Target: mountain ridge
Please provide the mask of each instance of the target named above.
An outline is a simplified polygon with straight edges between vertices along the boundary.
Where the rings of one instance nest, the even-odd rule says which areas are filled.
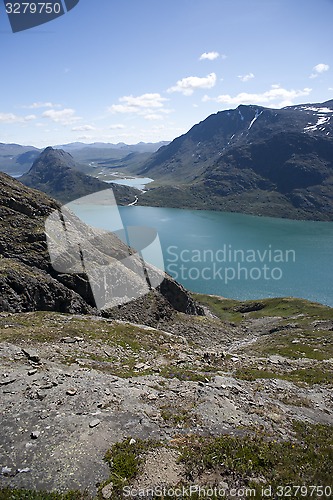
[[[62,149],[67,152],[71,153],[74,158],[78,163],[79,169],[85,173],[94,173],[94,167],[98,167],[100,163],[102,169],[106,162],[112,166],[123,167],[122,162],[126,156],[130,154],[138,156],[138,168],[141,164],[141,157],[146,159],[162,145],[170,141],[162,141],[155,143],[148,143],[140,142],[136,144],[129,145],[125,143],[120,143],[116,144],[99,142],[91,143],[74,142],[61,145],[53,145],[53,149]],[[15,144],[0,143],[0,170],[15,177],[19,177],[28,171],[31,167],[34,160],[40,155],[44,148],[38,148],[34,146]]]
[[[78,170],[77,164],[72,156],[68,152],[48,147],[37,158],[28,172],[20,177],[20,181],[27,186],[44,192],[50,196],[57,199],[62,202],[66,203],[90,194],[100,191],[112,188],[118,203],[121,205],[127,205],[135,200],[137,190],[126,186],[106,183],[92,176],[85,174]]]
[[[322,103],[307,104],[275,109],[252,105],[241,105],[233,110],[222,111],[210,116],[173,141],[170,145],[160,148],[144,165],[139,174],[155,178],[155,184],[150,184],[149,189],[139,200],[139,204],[242,212],[257,215],[264,215],[300,219],[333,220],[333,100]]]

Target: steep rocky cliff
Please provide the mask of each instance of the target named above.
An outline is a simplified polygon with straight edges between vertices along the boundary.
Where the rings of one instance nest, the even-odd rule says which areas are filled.
[[[55,210],[60,210],[60,205],[54,200],[40,192],[26,187],[18,181],[0,172],[0,229],[1,233],[0,248],[0,310],[14,312],[44,310],[77,313],[93,313],[96,305],[89,281],[85,272],[59,272],[55,270],[50,261],[45,232],[45,220]],[[166,275],[161,286],[136,301],[103,311],[104,315],[126,319],[131,318],[144,323],[154,324],[161,318],[172,315],[173,311],[177,310],[192,314],[201,312],[184,288]],[[128,256],[129,248],[111,233],[106,235],[98,243],[98,258],[106,260]],[[92,240],[96,235],[73,215],[72,223],[85,235],[91,235]],[[139,286],[136,278],[124,266],[119,269],[133,286]]]

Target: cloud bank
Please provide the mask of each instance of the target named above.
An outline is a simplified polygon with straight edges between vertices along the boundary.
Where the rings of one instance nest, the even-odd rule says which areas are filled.
[[[167,91],[170,93],[177,92],[181,92],[183,95],[188,96],[192,95],[195,90],[202,89],[209,89],[214,87],[217,81],[217,77],[215,73],[211,73],[205,77],[200,77],[192,76],[184,78],[178,81],[175,86],[170,87]]]
[[[304,88],[303,90],[291,90],[285,89],[277,85],[272,85],[270,89],[262,93],[254,94],[256,93],[240,93],[234,96],[227,94],[221,95],[215,98],[212,98],[208,96],[204,96],[203,101],[205,102],[210,101],[214,101],[220,104],[236,105],[245,104],[254,104],[267,106],[268,105],[279,107],[283,107],[292,105],[294,100],[299,97],[307,96],[311,93],[312,89],[308,88]]]

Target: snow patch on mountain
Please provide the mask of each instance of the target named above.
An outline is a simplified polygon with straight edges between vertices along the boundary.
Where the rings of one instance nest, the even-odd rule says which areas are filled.
[[[330,121],[330,117],[319,117],[316,124],[315,125],[311,125],[304,128],[304,131],[313,131],[318,129],[318,127],[324,124],[329,122]]]
[[[252,120],[249,125],[248,130],[250,130],[253,124],[259,117],[263,112],[263,109],[259,114],[258,110],[256,110],[254,118]]]
[[[325,107],[324,108],[308,107],[304,106],[306,107],[300,108],[303,109],[316,112],[317,113],[333,113],[333,110],[329,108]]]

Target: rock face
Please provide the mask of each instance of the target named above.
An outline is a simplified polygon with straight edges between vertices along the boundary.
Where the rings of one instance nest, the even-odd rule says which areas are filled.
[[[202,446],[200,438],[226,435],[262,437],[273,446],[277,442],[276,462],[267,459],[267,469],[279,472],[284,449],[291,453],[294,448],[300,446],[296,470],[312,470],[313,462],[320,454],[323,458],[327,478],[333,420],[332,381],[333,365],[331,357],[333,334],[332,309],[297,299],[273,299],[243,303],[207,297],[206,305],[219,303],[223,308],[223,314],[237,314],[237,323],[221,320],[216,315],[203,317],[180,315],[160,329],[93,316],[47,312],[15,313],[0,313],[0,494],[3,487],[67,491],[71,489],[87,490],[95,498],[99,484],[107,498],[125,498],[112,492],[112,485],[104,486],[111,475],[104,457],[113,444],[127,439],[128,445],[122,463],[131,463],[132,449],[142,439],[156,440],[160,445],[146,455],[145,448],[140,447],[140,472],[132,484],[136,490],[164,484],[175,485],[180,481],[201,484],[186,471],[197,473],[204,484],[202,469],[184,469],[174,446],[183,447],[189,437]],[[245,457],[249,472],[245,477],[243,466],[235,469],[221,457],[235,457],[237,465],[246,452],[232,454],[233,447],[223,449],[212,469],[212,447],[208,455],[206,481],[228,482],[230,487],[238,488],[244,479],[247,486],[257,472],[249,458],[260,456],[260,477],[268,478],[262,471],[264,464],[262,444],[259,440],[256,449]],[[317,441],[309,462],[305,454],[304,434],[296,440],[294,421],[312,424],[307,433],[312,439],[317,423],[328,432],[324,446]],[[224,498],[246,498],[242,496],[229,495]],[[12,498],[9,492],[1,498]],[[201,453],[200,466],[205,462]],[[15,498],[30,498],[25,494]],[[316,460],[315,475],[319,474]]]
[[[55,149],[48,147],[42,152],[34,162],[30,170],[20,178],[20,181],[27,186],[42,191],[60,201],[66,203],[87,195],[110,188],[110,184],[105,183],[94,177],[85,174],[77,170],[77,165],[72,156],[68,153],[62,150]],[[130,187],[113,184],[112,185],[117,201],[121,205],[125,205],[133,202],[138,191]]]
[[[298,219],[333,220],[333,100],[320,104],[311,104],[292,106],[281,109],[270,109],[258,106],[240,106],[236,109],[217,113],[195,126],[186,134],[176,139],[169,145],[162,148],[152,156],[140,173],[158,180],[165,184],[141,196],[140,203],[168,206],[212,209],[241,212],[257,215],[279,216]]]
[[[57,272],[51,264],[45,233],[45,219],[55,210],[60,210],[60,204],[38,191],[30,189],[5,174],[0,173],[0,229],[1,233],[0,250],[0,311],[16,312],[42,310],[77,313],[85,314],[95,312],[95,301],[88,278],[83,268],[81,272]],[[137,301],[104,311],[104,315],[123,319],[138,318],[142,323],[155,324],[162,318],[171,316],[175,310],[193,314],[202,313],[202,309],[197,306],[184,288],[166,276],[160,287]],[[107,263],[127,255],[130,249],[111,233],[98,242],[98,258]],[[74,216],[72,221],[87,238],[93,231]],[[120,271],[130,283],[136,284],[136,276],[124,267],[120,267]],[[92,241],[91,248],[96,241]]]

